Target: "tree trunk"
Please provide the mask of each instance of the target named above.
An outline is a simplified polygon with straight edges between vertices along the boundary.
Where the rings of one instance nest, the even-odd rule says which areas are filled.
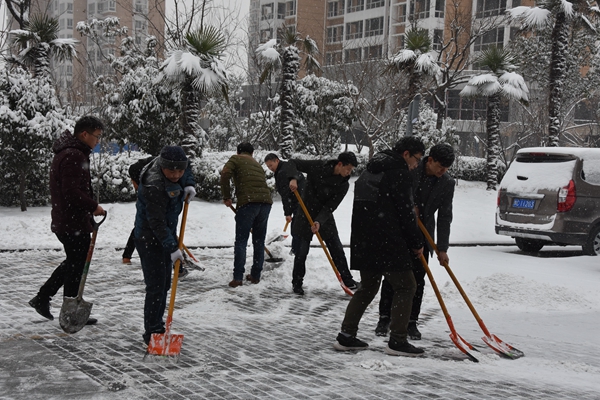
[[[19,172],[19,194],[21,210],[22,212],[27,211],[27,206],[25,193],[26,187],[26,173],[24,169],[20,169]]]
[[[296,80],[299,69],[299,56],[298,49],[294,46],[288,46],[284,51],[282,57],[282,81],[280,93],[280,99],[281,111],[280,124],[281,130],[279,142],[283,158],[290,158],[294,150],[294,132],[295,116],[293,108],[293,96],[295,88]]]
[[[486,126],[487,134],[487,190],[496,190],[496,186],[498,182],[498,162],[500,151],[500,128],[500,95],[496,94],[488,98],[487,117],[487,122]]]
[[[564,81],[567,73],[566,54],[568,44],[569,28],[565,13],[561,12],[557,14],[555,23],[552,34],[552,49],[550,66],[549,83],[550,94],[549,97],[549,115],[548,146],[553,147],[558,146],[561,127],[561,110]]]

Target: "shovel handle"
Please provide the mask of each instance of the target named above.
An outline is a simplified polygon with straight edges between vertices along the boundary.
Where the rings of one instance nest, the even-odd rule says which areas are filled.
[[[107,211],[105,210],[102,218],[100,221],[96,221],[94,217],[96,216],[92,216],[92,226],[95,231],[97,231],[100,226],[106,219],[107,215]]]
[[[287,220],[286,223],[284,227],[283,232],[287,232],[286,231],[289,225],[289,223]]]

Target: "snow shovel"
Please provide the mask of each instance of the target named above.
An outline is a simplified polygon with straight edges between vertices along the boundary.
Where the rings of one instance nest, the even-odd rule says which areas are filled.
[[[184,255],[185,259],[185,265],[190,268],[195,269],[202,271],[205,271],[205,269],[195,257],[187,247],[185,244],[182,244],[184,251],[185,249],[185,254],[187,254],[187,256]]]
[[[282,234],[277,235],[265,242],[267,244],[271,244],[271,243],[285,240],[289,235],[286,232],[286,230],[289,224],[289,222],[286,222],[284,229]]]
[[[93,232],[84,267],[78,291],[78,295],[74,298],[68,297],[64,297],[59,316],[59,322],[62,329],[67,333],[72,334],[81,330],[86,324],[90,315],[93,303],[84,301],[82,297],[86,280],[94,249],[99,226],[105,221],[107,214],[105,210],[103,218],[97,223],[92,216],[92,222]]]
[[[339,272],[319,232],[317,230],[316,235],[326,255],[337,278],[342,288],[348,295],[353,296],[354,293],[345,285]],[[294,192],[303,211],[311,227],[314,223],[300,195],[297,190]]]
[[[443,265],[468,306],[473,315],[477,321],[481,329],[485,335],[482,339],[487,345],[495,351],[504,356],[512,359],[516,359],[525,356],[523,352],[504,342],[495,335],[490,333],[467,296],[465,292],[450,268],[447,262],[444,262]],[[439,258],[439,251],[434,241],[420,219],[418,219],[418,223],[421,230],[429,243]]]
[[[455,329],[451,318],[448,312],[432,274],[430,269],[424,256],[421,254],[419,257],[422,264],[426,272],[439,303],[441,307],[451,332],[449,336],[458,349],[468,356],[469,359],[474,362],[478,362],[477,358],[476,358],[468,351],[470,350],[479,351],[467,342],[457,333]]]
[[[273,257],[272,253],[270,252],[266,246],[264,246],[264,250],[268,257],[269,258],[264,261],[271,263],[277,263],[285,261],[282,259],[284,258],[277,258]],[[236,209],[232,206],[229,206],[230,210],[231,209],[236,215],[237,213]]]
[[[183,334],[171,334],[171,328],[178,280],[181,260],[176,259],[173,277],[171,285],[171,293],[164,333],[152,333],[147,350],[147,354],[166,356],[179,356],[184,336]],[[183,248],[183,241],[188,210],[188,202],[185,200],[179,236],[178,246],[180,250]]]

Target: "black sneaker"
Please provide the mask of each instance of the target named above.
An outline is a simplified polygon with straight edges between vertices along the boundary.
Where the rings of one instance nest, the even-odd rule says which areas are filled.
[[[87,319],[86,325],[93,325],[97,324],[98,320],[95,318],[91,317]]]
[[[300,295],[304,295],[304,291],[302,287],[302,284],[294,284],[293,287],[293,292],[296,294]]]
[[[54,318],[50,311],[50,303],[49,299],[45,300],[40,299],[37,295],[29,301],[28,304],[35,309],[37,313],[50,320],[53,320]]]
[[[336,341],[333,345],[336,350],[343,351],[360,350],[364,350],[368,348],[368,343],[365,342],[359,339],[354,336],[347,336],[341,333],[339,333],[336,339]]]
[[[349,289],[354,292],[357,291],[360,287],[360,283],[353,280],[347,284],[345,282],[345,286]]]
[[[408,337],[412,340],[421,340],[421,334],[418,329],[416,321],[410,321],[407,328],[408,332]]]
[[[387,346],[384,350],[386,354],[390,355],[399,356],[419,356],[423,354],[424,350],[416,347],[411,344],[407,341],[400,342],[393,339],[390,339]]]
[[[390,317],[386,316],[381,316],[376,327],[375,332],[377,336],[387,336],[389,330],[390,322]]]

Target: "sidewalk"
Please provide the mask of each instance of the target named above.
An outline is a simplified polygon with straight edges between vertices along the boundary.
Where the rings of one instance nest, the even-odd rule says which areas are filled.
[[[427,348],[427,357],[420,359],[388,357],[382,352],[386,342],[372,333],[377,321],[376,309],[367,309],[359,335],[370,343],[370,349],[362,353],[338,353],[331,346],[338,331],[348,298],[341,290],[308,290],[304,299],[292,295],[289,287],[270,287],[266,278],[260,284],[234,289],[225,288],[231,261],[225,257],[215,258],[200,252],[208,268],[223,268],[223,275],[194,271],[179,286],[173,328],[185,336],[179,361],[150,357],[145,360],[142,339],[143,282],[140,265],[126,266],[116,263],[120,253],[108,248],[96,250],[84,298],[95,303],[91,314],[99,319],[98,325],[85,328],[77,334],[67,335],[59,328],[58,317],[61,303],[58,295],[53,302],[54,321],[46,321],[26,304],[63,256],[63,252],[43,251],[1,253],[0,300],[0,399],[301,399],[578,399],[600,399],[600,394],[586,388],[555,386],[537,380],[535,374],[511,379],[498,372],[550,350],[569,363],[575,353],[579,360],[600,369],[599,347],[585,349],[562,343],[551,343],[525,349],[526,358],[515,361],[502,359],[478,341],[480,364],[467,361],[448,338],[447,327],[437,304],[429,304],[422,320],[428,339],[414,344]],[[226,307],[213,300],[224,291],[229,295]],[[469,340],[478,338],[476,331],[468,331]],[[203,319],[203,315],[218,315]]]

